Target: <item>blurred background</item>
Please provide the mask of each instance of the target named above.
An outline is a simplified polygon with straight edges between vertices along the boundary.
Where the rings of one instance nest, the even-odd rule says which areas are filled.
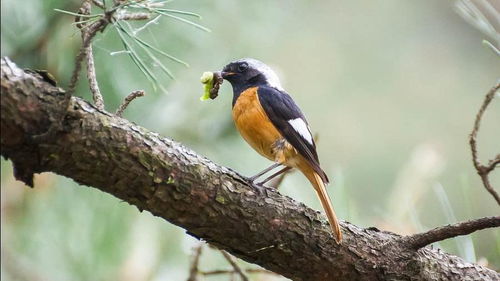
[[[230,167],[245,175],[252,175],[270,164],[251,149],[236,132],[230,117],[232,90],[227,82],[223,84],[217,100],[201,102],[202,87],[199,81],[202,72],[219,70],[229,61],[243,57],[259,58],[277,71],[285,88],[302,108],[319,139],[318,148],[323,167],[334,181],[329,188],[338,216],[362,227],[374,226],[402,234],[414,233],[445,224],[483,216],[498,215],[499,209],[494,200],[484,189],[472,165],[468,141],[474,118],[486,94],[500,76],[500,59],[480,42],[489,38],[462,19],[451,1],[229,1],[176,1],[165,4],[167,8],[196,12],[204,17],[193,21],[212,30],[208,32],[165,16],[140,30],[145,22],[132,23],[128,28],[150,44],[189,63],[189,68],[166,59],[161,61],[177,76],[174,81],[162,73],[157,63],[148,62],[160,82],[154,87],[126,54],[119,35],[112,26],[97,36],[94,45],[98,81],[108,110],[113,112],[132,90],[144,89],[147,95],[134,101],[123,115],[131,121],[182,143],[219,164]],[[189,275],[190,256],[198,241],[185,234],[184,230],[92,188],[79,186],[69,179],[50,173],[36,175],[34,190],[13,179],[11,162],[1,158],[1,190],[2,280],[185,280]],[[73,17],[53,10],[77,11],[81,2],[74,0],[2,0],[1,5],[1,56],[8,56],[21,67],[49,70],[63,87],[67,86],[81,40]],[[497,270],[500,266],[500,233],[496,228],[435,244],[446,251]],[[500,101],[497,97],[486,112],[479,136],[479,158],[485,161],[500,152]],[[317,209],[322,208],[305,178],[295,172],[286,177],[280,192]],[[205,249],[199,267],[205,271],[231,268],[218,251]],[[87,81],[82,75],[76,94],[90,101]],[[276,275],[252,274],[252,280],[286,280]],[[490,176],[493,186],[500,187],[500,170]],[[228,276],[218,275],[204,280],[230,280]],[[259,267],[239,261],[243,268]]]

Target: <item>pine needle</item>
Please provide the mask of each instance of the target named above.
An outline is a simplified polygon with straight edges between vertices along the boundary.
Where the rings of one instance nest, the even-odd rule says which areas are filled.
[[[151,83],[155,91],[156,91],[158,82],[157,78],[138,55],[131,45],[128,42],[120,27],[115,23],[114,25],[123,44],[125,49],[128,53],[131,59]]]
[[[189,64],[157,48],[145,41],[136,36],[133,32],[129,32],[124,29],[123,26],[119,25],[121,26],[123,30],[122,31],[126,32],[126,34],[134,40],[138,40],[136,41],[143,46],[148,48],[172,60],[176,62],[184,65],[189,68]]]
[[[163,63],[149,50],[154,50],[160,53],[167,55],[160,50],[155,48],[146,42],[133,35],[127,30],[118,22],[117,23],[118,28],[130,38],[133,40],[138,43],[139,47],[141,47],[151,59],[152,60],[165,72],[165,74],[173,79],[174,79],[174,77],[170,70],[163,65]]]
[[[186,19],[176,16],[170,14],[162,11],[156,10],[158,9],[153,9],[153,11],[157,13],[177,20],[190,25],[206,32],[211,32],[211,30],[201,25],[195,23]]]
[[[103,16],[103,14],[98,14],[88,15],[76,13],[69,11],[58,9],[54,9],[54,11],[59,12],[61,13],[70,15],[85,18],[95,18]]]
[[[159,8],[155,8],[156,10],[168,13],[180,14],[185,15],[192,16],[197,18],[200,19],[202,18],[201,15],[191,12],[184,11],[171,9]]]

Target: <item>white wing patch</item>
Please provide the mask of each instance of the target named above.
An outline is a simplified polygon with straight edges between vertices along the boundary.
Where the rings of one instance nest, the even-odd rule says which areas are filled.
[[[289,120],[288,119],[289,124],[293,127],[296,132],[300,134],[303,138],[311,144],[313,143],[313,141],[312,136],[306,123],[300,118],[295,118],[297,119]]]

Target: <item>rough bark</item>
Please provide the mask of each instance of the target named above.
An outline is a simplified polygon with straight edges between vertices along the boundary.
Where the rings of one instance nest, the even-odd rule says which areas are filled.
[[[500,280],[499,274],[487,268],[467,262],[460,258],[429,247],[415,251],[409,247],[399,235],[371,228],[364,229],[343,221],[344,242],[338,246],[331,235],[324,216],[302,204],[273,190],[260,193],[246,183],[245,179],[234,171],[216,164],[176,142],[160,136],[115,115],[99,110],[84,100],[66,95],[62,89],[53,86],[34,74],[27,73],[8,60],[1,59],[1,155],[13,161],[17,178],[31,185],[32,173],[53,172],[73,179],[79,183],[100,189],[183,228],[191,235],[204,240],[245,260],[259,265],[294,280]]]

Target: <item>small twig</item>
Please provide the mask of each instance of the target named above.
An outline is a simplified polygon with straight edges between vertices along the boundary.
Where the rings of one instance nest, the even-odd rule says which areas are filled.
[[[120,105],[115,114],[116,115],[120,117],[121,117],[125,109],[127,108],[131,101],[132,101],[136,98],[144,96],[145,94],[144,90],[138,90],[129,94],[125,99],[121,105]]]
[[[79,79],[79,75],[84,57],[85,57],[85,49],[87,48],[83,48],[83,44],[80,49],[78,54],[75,59],[75,66],[68,86],[67,95],[70,96],[74,93],[76,86],[77,83]]]
[[[234,270],[213,270],[211,271],[205,271],[199,272],[200,274],[205,276],[216,275],[231,274],[235,272]],[[245,269],[244,271],[249,274],[259,273],[266,274],[272,274],[277,275],[277,274],[271,271],[263,269]]]
[[[233,257],[229,254],[223,250],[220,251],[224,257],[230,264],[233,268],[236,273],[240,276],[243,281],[250,281],[244,272],[235,261]]]
[[[104,10],[107,8],[105,7],[103,2],[99,0],[92,0],[92,3],[98,7]]]
[[[90,43],[85,50],[85,56],[87,60],[87,77],[89,82],[89,86],[92,94],[94,103],[96,107],[100,110],[104,110],[104,104],[103,97],[100,91],[97,81],[97,79],[95,71],[94,59],[93,55],[92,46]]]
[[[96,107],[100,110],[104,110],[104,104],[103,97],[99,89],[96,76],[92,45],[91,42],[92,38],[95,34],[92,37],[88,38],[90,35],[89,31],[85,29],[83,25],[79,25],[81,31],[82,41],[88,41],[89,42],[83,50],[86,59],[87,71],[87,76],[94,103]],[[91,1],[88,0],[84,1],[80,10],[82,14],[89,15],[91,10]]]
[[[115,8],[108,11],[98,20],[91,24],[84,25],[79,23],[77,26],[81,30],[82,36],[82,45],[78,54],[75,60],[75,67],[72,74],[68,88],[67,95],[70,96],[74,93],[81,69],[83,60],[86,59],[87,69],[87,77],[89,82],[89,86],[93,97],[94,103],[99,110],[104,110],[104,104],[103,97],[99,89],[95,71],[95,67],[92,47],[91,43],[97,32],[104,30],[111,21],[124,20],[142,20],[149,19],[152,15],[149,13],[126,13],[113,17],[119,6],[119,1],[115,1]],[[96,0],[85,0],[78,12],[83,15],[90,15],[91,3],[101,8],[105,8],[104,4],[100,1]],[[76,16],[75,22],[80,22],[80,17]]]
[[[418,249],[435,242],[451,238],[458,236],[466,235],[482,229],[491,228],[500,226],[500,216],[494,216],[492,217],[486,217],[482,218],[458,223],[450,225],[441,226],[425,232],[403,237],[405,245],[413,249]]]
[[[477,144],[477,135],[480,128],[480,124],[485,111],[491,102],[494,98],[496,93],[500,88],[500,83],[497,83],[487,94],[479,111],[476,116],[473,129],[470,135],[469,140],[470,145],[472,154],[472,160],[475,168],[482,181],[484,186],[489,193],[493,196],[500,206],[500,196],[495,190],[490,183],[488,175],[500,162],[500,157],[499,155],[494,159],[490,161],[488,166],[482,165],[478,159]]]
[[[152,15],[151,13],[147,13],[140,12],[136,13],[127,13],[119,15],[116,18],[116,20],[143,20],[150,19]]]
[[[188,278],[187,281],[196,281],[199,272],[198,268],[199,262],[199,260],[202,252],[203,246],[205,244],[201,243],[193,249],[192,260],[190,269],[190,273]]]
[[[83,42],[78,54],[75,59],[75,67],[72,74],[68,88],[67,95],[70,96],[74,93],[75,88],[78,81],[83,59],[86,58],[87,49],[90,45],[93,38],[97,33],[105,28],[109,21],[105,18],[101,18],[101,19],[89,25],[81,27],[82,33],[84,29],[86,34],[82,36]]]
[[[500,154],[497,154],[495,158],[489,161],[487,168],[488,172],[489,172],[495,169],[500,163]]]

